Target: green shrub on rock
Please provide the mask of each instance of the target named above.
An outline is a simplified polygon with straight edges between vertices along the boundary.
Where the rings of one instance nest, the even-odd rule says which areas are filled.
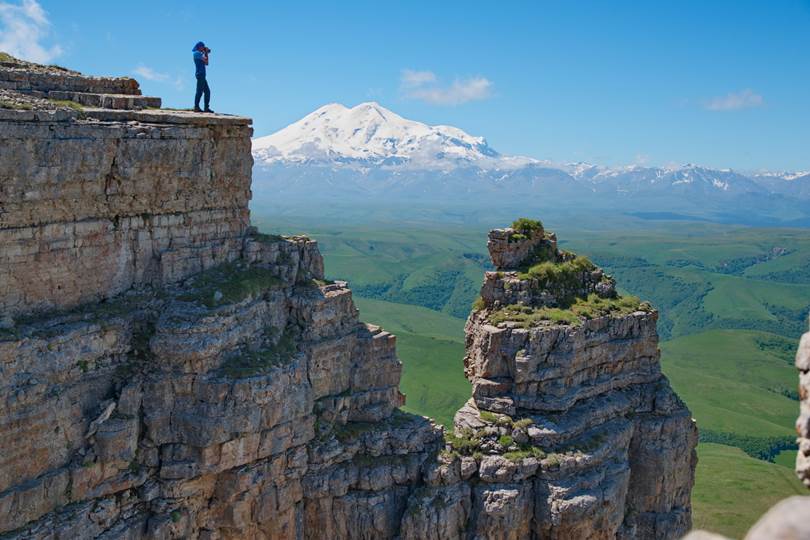
[[[527,237],[536,232],[543,232],[543,226],[540,221],[527,218],[519,218],[512,223],[511,228],[516,231],[516,233],[523,235]]]
[[[531,266],[527,271],[519,276],[521,279],[534,279],[538,281],[541,286],[546,288],[555,287],[565,287],[570,288],[579,285],[582,273],[592,271],[597,268],[587,257],[581,256],[576,256],[573,260],[562,262],[544,261]]]
[[[653,309],[648,302],[641,302],[636,296],[628,296],[613,298],[604,298],[592,293],[586,298],[576,298],[568,305],[561,307],[534,307],[519,305],[506,306],[491,314],[489,320],[491,324],[497,325],[503,322],[511,322],[516,323],[518,327],[527,328],[537,326],[543,323],[551,323],[578,326],[586,320],[609,316],[622,316],[630,314],[636,311],[649,311]]]

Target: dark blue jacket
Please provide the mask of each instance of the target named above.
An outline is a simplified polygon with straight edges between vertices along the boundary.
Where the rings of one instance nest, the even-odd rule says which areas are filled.
[[[193,53],[193,57],[195,65],[196,72],[196,76],[206,77],[206,66],[204,60],[204,56],[202,52],[196,49]]]

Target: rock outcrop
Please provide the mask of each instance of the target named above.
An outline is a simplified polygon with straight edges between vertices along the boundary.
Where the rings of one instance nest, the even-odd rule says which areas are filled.
[[[0,262],[0,309],[5,319],[55,309],[67,309],[93,301],[102,301],[135,286],[170,284],[215,265],[238,258],[249,222],[247,204],[250,198],[251,164],[249,119],[234,117],[193,115],[163,110],[123,110],[141,97],[136,80],[89,78],[54,68],[31,69],[30,64],[0,66],[0,89],[0,114]],[[86,102],[117,108],[94,108]],[[160,102],[153,97],[142,106]]]
[[[580,258],[559,252],[546,232],[513,238],[500,262],[508,272],[487,274],[481,301],[468,321],[465,371],[473,386],[473,397],[456,416],[455,434],[446,436],[431,420],[403,412],[394,335],[360,321],[346,283],[326,281],[317,243],[305,237],[263,236],[249,226],[250,119],[153,109],[159,102],[142,96],[134,79],[87,78],[75,72],[14,61],[0,62],[0,535],[4,540],[30,538],[402,538],[671,538],[688,529],[696,431],[687,411],[659,372],[655,313],[649,306],[617,297],[611,278]],[[543,271],[509,267],[545,257]]]
[[[499,271],[487,273],[480,298],[466,325],[465,372],[473,387],[472,398],[455,416],[455,432],[425,493],[411,500],[403,532],[418,531],[412,538],[582,538],[677,538],[691,527],[690,497],[696,462],[697,431],[688,411],[660,372],[656,328],[657,312],[637,299],[617,297],[612,279],[584,258],[558,251],[555,237],[546,234],[542,240],[527,234],[515,240],[510,229],[492,232],[489,245]],[[503,244],[492,240],[510,236],[512,256],[504,256]]]

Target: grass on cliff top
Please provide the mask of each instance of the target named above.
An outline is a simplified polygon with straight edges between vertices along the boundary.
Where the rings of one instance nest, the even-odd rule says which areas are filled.
[[[536,279],[542,287],[547,287],[557,285],[578,284],[581,273],[595,270],[596,266],[587,257],[581,256],[576,256],[571,260],[563,262],[556,262],[549,260],[542,260],[538,262],[519,274],[519,278],[524,279]]]
[[[547,307],[533,307],[517,305],[507,306],[496,311],[488,317],[492,325],[497,325],[503,322],[515,322],[520,328],[530,328],[546,322],[579,326],[586,320],[607,316],[621,316],[630,314],[636,311],[649,311],[652,307],[647,303],[634,296],[624,296],[616,298],[604,298],[592,293],[586,298],[577,298],[568,306],[559,308]]]
[[[271,288],[278,286],[281,282],[269,269],[256,267],[243,267],[235,263],[226,263],[205,271],[190,279],[190,291],[178,297],[178,300],[202,303],[210,308],[226,304],[237,303],[249,297],[258,295]]]
[[[511,228],[515,231],[509,238],[509,242],[526,239],[535,232],[543,231],[543,225],[539,220],[535,220],[528,218],[519,218],[511,223]]]
[[[520,233],[527,235],[531,233],[543,230],[543,226],[541,221],[523,217],[517,219],[511,224],[511,228]]]
[[[806,491],[790,468],[752,458],[736,448],[712,443],[701,443],[698,447],[698,462],[695,487],[692,494],[693,512],[693,527],[705,529],[734,538],[742,538],[757,519],[774,504],[783,498],[795,495],[805,495]]]
[[[0,51],[0,62],[11,63],[19,63],[18,59],[17,59],[9,54],[4,52]]]
[[[70,100],[65,100],[49,99],[49,101],[57,107],[65,108],[69,108],[78,111],[84,111],[84,106],[74,101]]]

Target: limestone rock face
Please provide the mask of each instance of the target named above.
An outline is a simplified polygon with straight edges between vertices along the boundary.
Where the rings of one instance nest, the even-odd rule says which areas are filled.
[[[552,242],[556,251],[556,237],[551,236],[547,239],[541,225],[537,230],[531,231],[528,235],[522,234],[511,228],[490,230],[487,246],[491,259],[497,270],[517,269],[544,241]]]
[[[149,109],[132,79],[105,79],[19,62],[0,63],[0,391],[0,535],[4,540],[60,538],[375,539],[669,538],[688,529],[696,431],[689,415],[659,372],[654,312],[644,309],[526,327],[497,315],[511,296],[492,297],[468,319],[465,367],[473,397],[456,415],[456,435],[447,435],[431,420],[404,412],[394,335],[360,321],[346,283],[324,281],[324,264],[315,242],[306,238],[261,235],[249,226],[250,126],[249,119]],[[536,291],[538,283],[527,284],[525,299],[562,311],[571,292],[587,291],[603,302],[618,302],[613,293],[600,294],[595,285],[611,282],[595,269],[577,273],[572,287]],[[533,255],[553,238],[543,233],[523,255],[504,255],[503,265]],[[554,245],[555,262],[567,261]]]
[[[34,104],[30,108],[0,109],[0,312],[8,325],[9,318],[103,300],[138,285],[165,285],[239,256],[243,237],[249,224],[248,210],[252,160],[249,150],[251,130],[248,119],[222,116],[209,119],[178,113],[90,108],[80,105],[101,91],[140,97],[136,80],[89,78],[73,72],[23,66],[0,66],[0,86]],[[74,108],[64,108],[62,99],[73,99]]]
[[[440,474],[441,481],[428,496],[435,501],[442,496],[444,516],[468,516],[468,529],[486,538],[678,538],[691,528],[690,496],[696,464],[697,430],[688,410],[672,390],[660,370],[656,325],[657,313],[645,303],[617,297],[614,289],[601,296],[595,284],[613,281],[584,261],[572,265],[573,257],[548,246],[535,251],[540,269],[533,272],[531,259],[521,261],[527,272],[487,273],[482,291],[482,300],[466,324],[465,374],[473,386],[472,398],[455,416],[455,435],[448,447],[452,459],[444,467],[463,468],[468,479],[460,480],[460,474]],[[456,485],[473,484],[469,496]]]

